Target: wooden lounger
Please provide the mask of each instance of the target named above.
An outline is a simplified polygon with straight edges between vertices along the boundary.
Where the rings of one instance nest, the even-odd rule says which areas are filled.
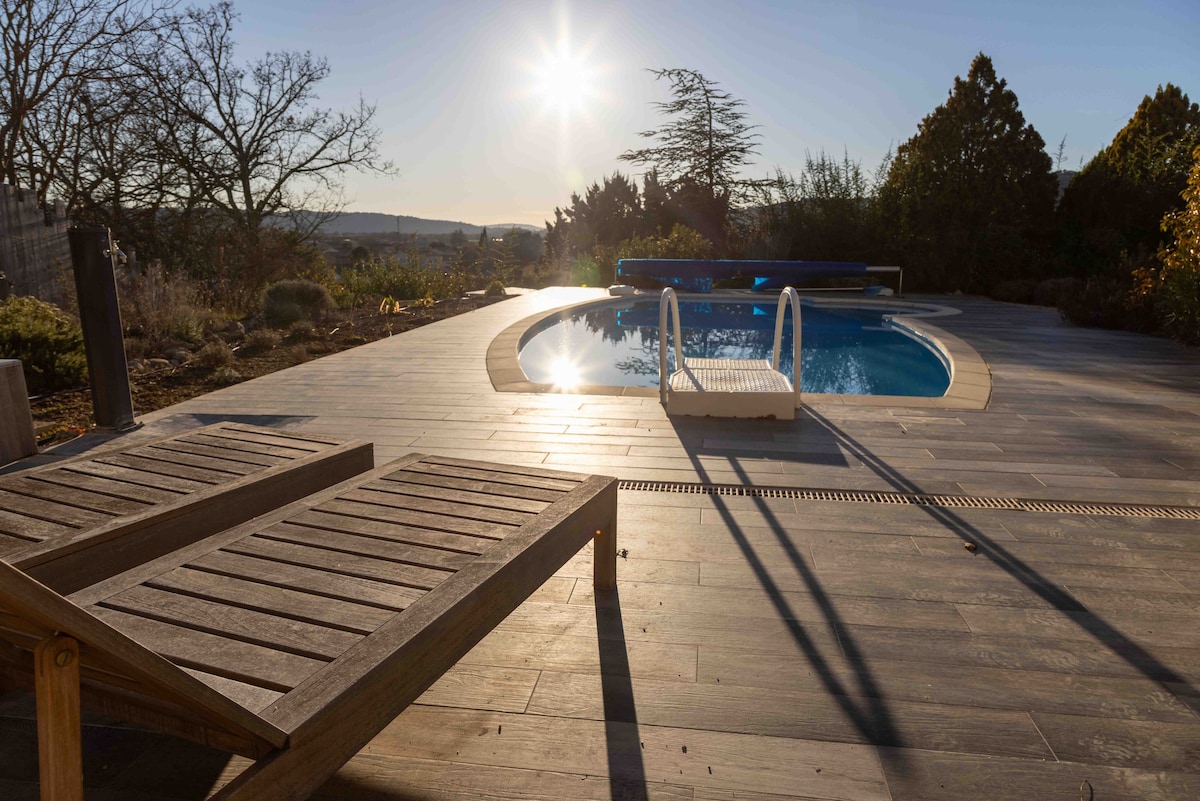
[[[310,794],[589,541],[595,540],[595,582],[601,588],[615,586],[616,479],[413,455],[64,597],[11,566],[0,563],[0,645],[7,641],[10,680],[34,683],[37,694],[42,783],[69,798],[80,789],[79,701],[106,714],[254,758],[256,762],[214,797],[220,799],[300,799]]]
[[[208,534],[220,531],[372,468],[374,450],[369,442],[342,443],[331,438],[230,423],[220,423],[171,437],[89,454],[0,477],[0,558],[64,594],[89,585]]]

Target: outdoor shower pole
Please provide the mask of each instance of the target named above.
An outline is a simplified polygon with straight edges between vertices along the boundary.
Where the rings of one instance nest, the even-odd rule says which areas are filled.
[[[114,265],[116,251],[107,227],[79,225],[67,231],[74,270],[79,312],[84,340],[96,426],[100,428],[124,431],[135,427],[127,363],[124,349],[122,325],[117,298]]]

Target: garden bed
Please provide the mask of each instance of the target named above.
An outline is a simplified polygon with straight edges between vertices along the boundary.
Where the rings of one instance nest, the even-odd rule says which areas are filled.
[[[269,348],[248,347],[243,332],[235,328],[212,336],[222,338],[233,351],[233,362],[223,367],[204,367],[197,358],[177,365],[137,370],[135,362],[131,362],[131,389],[135,414],[144,414],[234,384],[373,341],[486,305],[496,298],[442,300],[430,306],[414,305],[393,314],[381,314],[374,310],[367,312],[341,312],[324,322],[280,332],[280,344]],[[91,392],[85,387],[31,399],[31,407],[40,446],[46,447],[86,432],[94,426]]]

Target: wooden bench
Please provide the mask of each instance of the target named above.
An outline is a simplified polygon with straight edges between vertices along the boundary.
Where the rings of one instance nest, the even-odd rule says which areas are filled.
[[[79,706],[83,704],[115,717],[253,758],[254,764],[214,796],[218,799],[300,799],[309,795],[588,542],[595,541],[595,583],[601,589],[615,586],[616,479],[412,455],[238,526],[210,536],[64,597],[12,566],[0,563],[0,644],[8,642],[7,679],[36,687],[42,784],[59,798],[81,797]]]
[[[63,594],[84,587],[214,532],[220,531],[372,468],[374,451],[368,442],[342,443],[331,438],[230,423],[220,423],[169,437],[132,445],[120,439],[115,447],[0,477],[0,558]]]

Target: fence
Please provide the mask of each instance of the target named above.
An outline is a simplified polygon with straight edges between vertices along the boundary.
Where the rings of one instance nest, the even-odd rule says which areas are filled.
[[[70,280],[70,252],[66,232],[70,222],[65,217],[63,205],[56,201],[52,207],[43,208],[39,206],[34,192],[0,183],[0,270],[3,274],[0,284],[0,299],[10,294],[35,297],[60,304],[64,301],[64,279]]]

